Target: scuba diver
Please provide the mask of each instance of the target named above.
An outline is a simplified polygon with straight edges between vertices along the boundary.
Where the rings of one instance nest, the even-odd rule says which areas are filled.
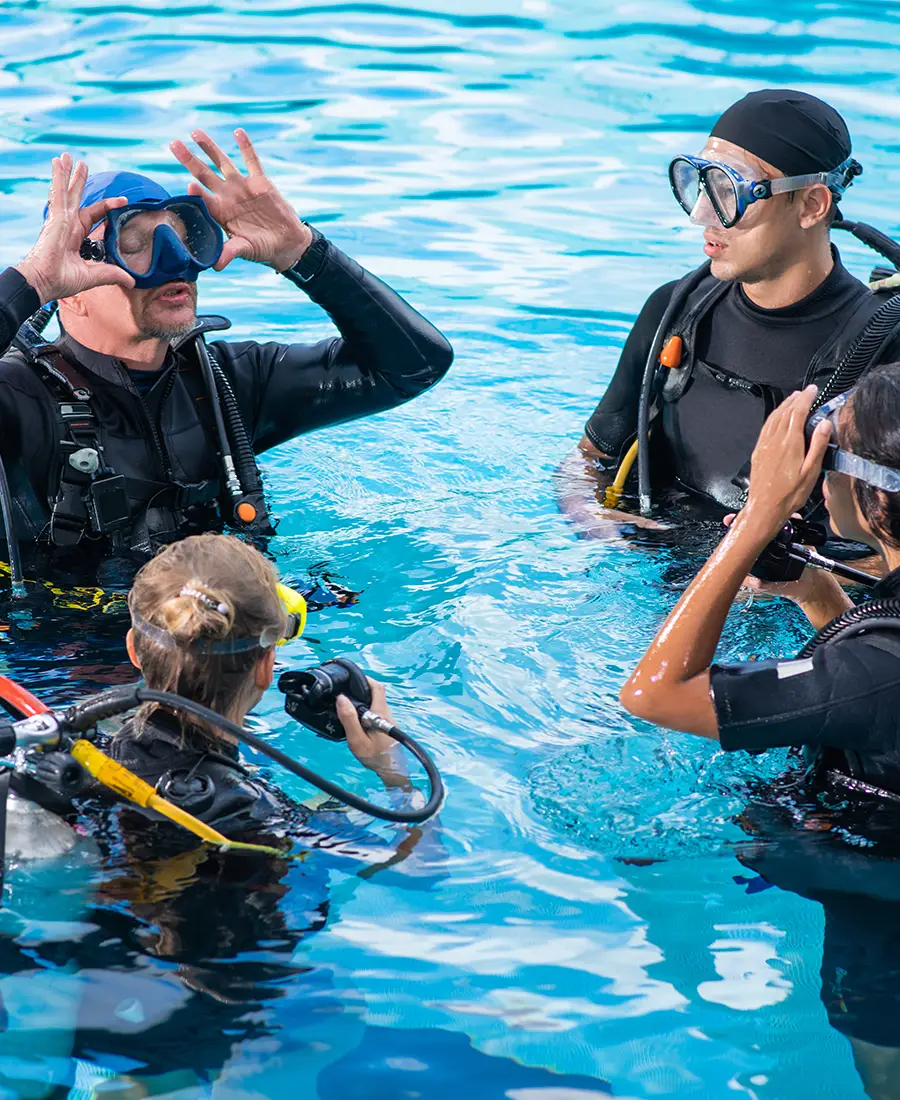
[[[872,227],[844,220],[837,204],[862,168],[851,156],[851,139],[843,118],[827,103],[800,91],[768,89],[750,93],[721,114],[699,156],[678,155],[668,167],[673,194],[692,222],[704,228],[705,264],[685,277],[657,288],[645,303],[625,343],[616,371],[574,452],[563,462],[559,474],[561,508],[586,532],[601,535],[617,530],[620,522],[655,527],[649,512],[666,489],[669,503],[696,504],[701,515],[739,510],[746,497],[748,460],[765,418],[793,391],[816,383],[822,400],[847,389],[875,364],[900,358],[900,299],[893,298],[892,271],[876,270],[885,289],[874,293],[847,271],[830,239],[830,228],[844,228],[898,265],[900,247]],[[637,459],[640,517],[618,510],[618,505]]]
[[[728,533],[676,605],[619,695],[627,711],[656,724],[718,740],[725,750],[762,751],[778,747],[804,747],[814,779],[837,783],[844,792],[865,792],[900,802],[900,497],[900,363],[875,368],[853,390],[823,405],[810,417],[817,395],[815,385],[793,394],[768,418],[753,453],[748,500],[730,525]],[[749,583],[795,601],[818,632],[796,659],[714,664],[715,650],[735,594],[786,523],[805,504],[825,464],[824,498],[833,528],[840,536],[862,542],[880,554],[889,572],[870,592],[871,597],[855,607],[831,573],[807,567],[796,581]]]
[[[0,455],[9,475],[4,518],[8,542],[42,549],[52,562],[96,563],[112,556],[144,559],[158,547],[186,534],[229,529],[255,535],[272,534],[255,456],[303,433],[391,408],[420,395],[447,373],[453,351],[439,332],[390,289],[299,218],[265,172],[245,131],[236,132],[247,175],[201,130],[192,135],[218,172],[176,140],[171,151],[195,178],[185,195],[172,196],[151,179],[133,172],[105,172],[91,176],[67,154],[54,158],[48,207],[39,240],[22,262],[0,274]],[[341,334],[311,346],[246,341],[205,343],[204,333],[229,327],[224,317],[196,318],[197,276],[205,270],[220,271],[238,257],[273,268],[325,310]],[[41,338],[57,302],[61,336],[52,345]]]
[[[760,752],[786,746],[802,753],[803,767],[790,769],[775,782],[761,782],[737,819],[749,839],[738,844],[735,855],[761,877],[743,881],[752,894],[773,885],[823,905],[824,925],[821,997],[831,1025],[848,1039],[867,1095],[876,1100],[895,1100],[900,1094],[900,965],[896,934],[900,905],[900,704],[900,363],[874,367],[854,389],[818,407],[814,385],[792,395],[767,419],[753,454],[747,503],[730,523],[728,533],[672,611],[624,687],[619,700],[628,711],[657,725],[716,739],[726,751]],[[889,571],[856,607],[831,573],[807,567],[796,580],[760,580],[760,562],[770,568],[777,535],[806,502],[825,466],[824,502],[835,533],[877,550]],[[714,664],[715,651],[733,598],[742,584],[795,602],[818,632],[794,658]]]
[[[75,1002],[74,1058],[120,1078],[153,1083],[153,1092],[241,1079],[249,1063],[266,1066],[274,1095],[299,1066],[271,1056],[274,1046],[328,1040],[320,1067],[358,1043],[363,1031],[345,978],[304,960],[302,941],[324,928],[335,907],[375,872],[416,891],[430,888],[444,858],[435,832],[422,827],[441,801],[440,781],[429,806],[421,805],[389,728],[396,729],[381,685],[367,678],[344,695],[337,674],[351,663],[333,660],[308,673],[284,672],[278,685],[288,696],[288,711],[335,740],[332,719],[353,755],[379,778],[390,807],[378,807],[383,819],[418,824],[384,834],[339,805],[344,792],[321,777],[312,778],[331,797],[308,804],[295,801],[239,757],[237,737],[302,777],[312,774],[242,724],[273,679],[276,646],[303,631],[304,604],[279,585],[272,564],[246,540],[208,532],[167,545],[138,572],[128,599],[131,625],[125,645],[144,682],[112,689],[61,712],[34,712],[36,700],[10,681],[0,683],[2,705],[32,715],[0,726],[0,756],[30,747],[31,762],[4,768],[15,806],[28,800],[38,822],[62,818],[71,826],[71,842],[96,847],[102,867],[93,869],[94,897],[86,903],[85,934],[24,946],[15,935],[0,936],[0,1008],[3,979],[46,966],[65,970],[68,1001]],[[300,678],[330,687],[328,713],[299,709]],[[99,719],[135,709],[141,708],[115,732],[89,733]],[[8,914],[16,909],[15,859],[4,896]],[[88,773],[78,785],[69,781],[73,759]],[[0,1058],[0,1083],[10,1067]],[[13,857],[29,859],[21,844]]]
[[[273,566],[255,548],[232,536],[204,533],[169,545],[139,570],[128,598],[132,626],[125,639],[129,657],[149,688],[187,697],[240,725],[273,681],[276,644],[288,634],[289,620]],[[193,720],[152,703],[141,708],[112,738],[108,754],[175,804],[227,834],[257,830],[296,816],[296,806],[279,793],[251,776],[239,760],[237,742],[202,719]],[[395,742],[386,733],[363,728],[353,704],[342,694],[336,698],[337,715],[351,752],[391,790],[412,789],[403,762],[394,758]],[[372,711],[393,724],[381,685],[369,679]]]

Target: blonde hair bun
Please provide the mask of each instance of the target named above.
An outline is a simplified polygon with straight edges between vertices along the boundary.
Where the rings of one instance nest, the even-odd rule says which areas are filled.
[[[232,602],[227,595],[208,586],[198,579],[193,579],[183,585],[178,595],[163,602],[159,609],[159,614],[168,633],[180,641],[187,643],[202,640],[220,640],[229,637],[234,626],[235,612]]]

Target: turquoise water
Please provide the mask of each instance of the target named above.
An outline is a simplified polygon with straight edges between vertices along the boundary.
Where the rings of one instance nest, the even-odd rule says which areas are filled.
[[[669,196],[664,167],[674,152],[697,149],[719,109],[758,85],[796,84],[830,99],[848,118],[865,175],[846,200],[848,213],[897,232],[900,3],[786,1],[763,16],[734,1],[599,3],[582,0],[420,0],[419,4],[38,1],[0,4],[2,260],[15,263],[36,235],[50,156],[67,147],[96,169],[135,167],[178,187],[166,144],[200,125],[225,142],[235,124],[247,127],[270,171],[300,211],[433,319],[455,344],[458,361],[440,387],[404,409],[298,440],[265,458],[280,531],[273,548],[288,577],[329,576],[363,594],[354,608],[321,611],[284,660],[298,668],[331,653],[355,656],[388,684],[397,717],[433,750],[449,787],[438,840],[411,861],[363,880],[313,857],[268,896],[276,933],[240,938],[204,972],[183,953],[156,959],[154,905],[103,897],[84,851],[48,869],[20,868],[10,877],[2,916],[0,1071],[15,1096],[89,1095],[146,1060],[153,1022],[170,1022],[154,1064],[175,1070],[145,1086],[152,1095],[195,1096],[210,1091],[183,1069],[204,1048],[217,1095],[282,1097],[567,1100],[609,1093],[619,1097],[861,1098],[849,1043],[829,1025],[819,994],[823,925],[821,906],[779,889],[749,892],[733,848],[746,779],[778,764],[731,759],[682,735],[662,735],[619,711],[616,691],[685,577],[664,552],[579,539],[555,508],[553,474],[604,387],[631,321],[650,289],[698,263],[698,238]],[[119,622],[43,611],[35,628],[0,642],[6,668],[53,703],[123,677]],[[232,316],[235,337],[313,341],[330,333],[329,321],[272,272],[240,263],[200,283],[203,308]],[[282,747],[349,783],[364,783],[346,753],[288,724],[275,691],[262,704],[257,725]],[[783,610],[757,605],[735,614],[724,648],[730,656],[795,649],[801,629]],[[860,246],[841,244],[850,269],[864,276],[872,259]],[[245,998],[210,979],[211,972],[246,978]]]

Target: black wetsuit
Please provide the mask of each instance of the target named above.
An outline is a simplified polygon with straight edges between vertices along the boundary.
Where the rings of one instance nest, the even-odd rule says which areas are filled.
[[[277,791],[254,779],[241,762],[237,745],[218,738],[215,742],[188,726],[184,731],[175,717],[158,711],[151,721],[142,725],[127,721],[107,746],[109,755],[155,788],[158,793],[189,813],[231,837],[277,824],[299,809]],[[160,815],[148,810],[147,814],[157,821],[163,821]]]
[[[331,316],[341,335],[311,346],[215,341],[210,348],[231,385],[254,452],[258,454],[303,433],[392,408],[422,393],[447,373],[453,352],[441,334],[391,289],[329,243],[321,268],[302,289]],[[106,464],[127,482],[131,517],[125,549],[144,553],[169,540],[199,530],[221,530],[230,517],[217,454],[219,449],[208,397],[192,342],[169,354],[150,387],[139,393],[134,376],[120,360],[86,349],[66,335],[56,345],[88,383]],[[47,542],[51,506],[58,493],[65,455],[59,401],[20,352],[7,350],[19,326],[39,307],[38,297],[14,268],[0,274],[0,354],[6,353],[0,361],[0,448],[15,498],[17,533],[22,544]],[[155,485],[219,486],[219,497],[190,505],[190,488],[170,501]],[[74,549],[79,559],[100,558],[113,552],[106,537],[87,536]]]
[[[802,746],[816,755],[823,771],[833,770],[900,795],[900,629],[876,628],[817,647],[807,660],[769,660],[717,665],[711,667],[711,690],[719,727],[720,742],[725,750],[762,750],[779,747]],[[892,571],[869,593],[872,599],[900,596],[900,569]]]
[[[696,333],[695,368],[689,386],[678,400],[665,405],[653,434],[653,488],[675,484],[710,498],[726,509],[741,506],[741,491],[731,479],[746,466],[767,412],[760,397],[729,384],[734,377],[768,386],[776,403],[793,391],[803,387],[812,358],[845,324],[868,290],[844,268],[834,248],[834,268],[821,285],[805,299],[784,309],[766,310],[753,305],[740,285],[733,282],[700,322]],[[636,432],[641,382],[650,348],[676,283],[672,282],[657,289],[645,303],[626,342],[613,378],[585,429],[587,437],[603,453],[615,458]],[[900,357],[900,337],[895,337],[878,358],[885,363]]]

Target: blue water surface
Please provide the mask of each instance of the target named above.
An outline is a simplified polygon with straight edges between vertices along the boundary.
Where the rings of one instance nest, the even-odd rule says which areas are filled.
[[[279,530],[272,548],[288,578],[329,577],[363,594],[353,607],[321,611],[281,662],[290,668],[346,653],[386,682],[398,720],[432,749],[448,784],[439,830],[406,862],[362,880],[337,860],[311,857],[266,893],[248,889],[244,901],[271,915],[272,935],[241,940],[238,904],[233,949],[200,970],[176,946],[162,952],[154,896],[102,887],[106,924],[96,920],[98,876],[82,853],[48,869],[23,866],[8,877],[2,926],[0,1072],[9,1096],[173,1096],[574,1100],[597,1096],[851,1100],[864,1095],[847,1040],[830,1026],[820,996],[822,907],[787,891],[752,889],[733,848],[749,776],[776,772],[781,763],[728,759],[713,746],[637,723],[616,705],[618,687],[684,583],[667,550],[579,538],[556,508],[553,475],[609,379],[630,324],[649,291],[700,262],[698,238],[670,196],[664,170],[672,153],[696,150],[720,110],[753,87],[791,84],[827,98],[847,116],[865,173],[844,202],[849,214],[897,231],[900,3],[796,0],[756,7],[734,0],[417,0],[416,4],[282,1],[14,0],[0,4],[0,176],[3,262],[17,262],[37,235],[51,156],[66,148],[97,170],[134,167],[180,191],[185,181],[166,144],[201,126],[232,149],[235,125],[247,127],[272,175],[300,212],[433,320],[455,344],[457,363],[439,387],[405,408],[293,441],[264,458]],[[123,677],[121,627],[97,614],[50,615],[0,642],[4,668],[55,704]],[[240,262],[200,281],[202,308],[232,317],[234,338],[312,342],[333,332],[327,317],[272,271]],[[348,784],[366,785],[350,755],[289,723],[273,690],[254,724],[278,745]],[[784,608],[760,605],[735,612],[722,650],[730,657],[795,650],[803,628]],[[845,262],[864,277],[873,259],[860,245],[841,241]],[[367,844],[393,843],[391,829],[372,826]],[[138,926],[147,952],[120,947]],[[197,868],[177,867],[171,881],[190,882]],[[152,1080],[129,1085],[152,1062]]]

